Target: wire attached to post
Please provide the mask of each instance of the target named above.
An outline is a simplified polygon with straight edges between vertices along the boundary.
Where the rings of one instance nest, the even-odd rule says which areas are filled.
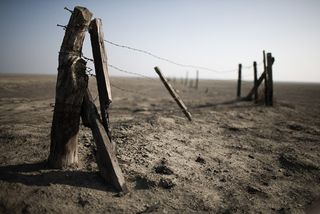
[[[57,24],[56,26],[64,28],[62,29],[65,30],[66,30],[67,26],[68,25],[63,25]]]
[[[73,14],[73,10],[70,9],[66,7],[63,8],[68,11],[72,14]]]

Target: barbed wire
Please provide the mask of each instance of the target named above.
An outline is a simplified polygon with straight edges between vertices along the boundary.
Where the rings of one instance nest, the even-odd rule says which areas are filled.
[[[113,83],[110,83],[111,86],[117,89],[122,91],[131,93],[140,95],[145,96],[149,96],[146,94],[141,92],[125,89],[118,86]],[[92,71],[93,69],[89,67],[86,67],[87,70],[86,71],[89,76],[96,78],[96,75],[92,73]],[[95,102],[98,97],[98,94],[94,99]]]
[[[108,40],[104,40],[105,42],[114,46],[127,49],[145,54],[160,60],[165,61],[172,64],[182,67],[195,68],[193,69],[205,70],[217,73],[224,73],[233,72],[237,71],[237,69],[223,70],[218,70],[202,66],[192,65],[179,63],[174,61],[167,58],[161,57],[148,51],[136,48],[131,47],[126,45],[122,45]]]
[[[138,73],[125,70],[109,63],[107,63],[108,67],[109,67],[116,70],[124,73],[133,75],[138,76],[144,78],[146,78],[150,80],[155,80],[155,79],[146,75],[145,75]],[[81,57],[87,61],[95,62],[94,61],[92,58],[89,58],[83,55],[83,53],[81,53]],[[91,71],[93,70],[89,67],[86,67]],[[92,75],[91,73],[90,75]]]
[[[73,14],[73,10],[70,9],[66,7],[63,8],[68,11],[72,14]]]
[[[62,27],[64,31],[65,29],[66,31],[67,25],[64,25],[58,24],[55,26],[60,27]]]
[[[83,55],[83,53],[81,53],[81,57],[87,61],[95,62],[94,61],[94,60]]]
[[[160,60],[182,67],[187,67],[196,69],[205,70],[217,73],[224,73],[235,72],[239,69],[222,70],[218,70],[202,66],[187,64],[185,64],[179,63],[167,58],[161,57],[149,51],[144,50],[116,43],[108,40],[103,41],[114,46],[127,49],[145,54]],[[156,80],[155,79],[146,75],[125,70],[111,64],[108,64],[109,67],[121,72],[129,74],[134,75],[152,80]],[[88,61],[94,62],[94,60],[83,55],[82,51],[81,54],[81,58],[85,59],[88,63]],[[253,65],[245,66],[247,65],[242,65],[242,70],[248,70],[253,68]],[[67,29],[68,25],[63,25],[57,24],[58,27],[62,27],[65,31]],[[72,14],[73,12],[74,11],[66,7],[63,8],[68,11]],[[92,70],[90,67],[89,73],[91,77],[94,74],[90,73]],[[257,67],[261,65],[263,61],[259,63],[258,62]],[[87,29],[84,30],[87,31]]]
[[[135,94],[137,94],[143,96],[151,96],[149,95],[148,94],[136,91],[125,89],[114,84],[115,83],[110,83],[112,87],[113,87],[119,90],[130,93]]]
[[[141,74],[133,72],[128,71],[120,68],[111,64],[108,63],[108,65],[109,67],[121,72],[129,74],[138,76],[144,78],[146,78],[150,80],[155,80],[154,78]]]
[[[158,57],[157,55],[153,54],[150,52],[134,48],[128,46],[122,45],[106,40],[103,40],[108,43],[122,48],[126,48],[131,50],[141,52],[152,56],[160,59],[163,60],[167,61],[167,59],[166,58]],[[151,80],[155,80],[155,79],[149,76],[134,72],[123,69],[109,63],[108,62],[108,67],[112,68],[116,70],[124,73],[141,77],[146,78]],[[248,71],[251,69],[253,69],[253,65],[245,66],[247,65],[242,65],[242,71]],[[81,53],[81,57],[88,61],[94,62],[94,60],[83,55],[83,53]],[[235,72],[239,70],[237,69],[233,69],[231,70],[227,70],[224,72]],[[257,67],[261,66],[263,63],[263,61],[257,63]],[[172,61],[172,63],[178,64],[180,63],[176,63]]]

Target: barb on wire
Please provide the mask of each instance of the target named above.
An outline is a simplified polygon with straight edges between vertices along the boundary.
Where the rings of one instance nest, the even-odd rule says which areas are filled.
[[[160,60],[165,61],[178,66],[183,67],[187,67],[197,69],[205,70],[217,73],[222,73],[233,72],[237,70],[238,69],[227,70],[221,71],[205,67],[201,66],[185,64],[179,63],[163,57],[161,57],[148,51],[143,50],[131,47],[125,45],[121,45],[107,40],[103,40],[106,42],[117,47],[124,48],[134,51],[142,53],[153,57]]]
[[[95,77],[97,76],[91,72],[94,70],[90,67],[86,67],[86,71],[87,75]]]
[[[253,69],[253,65],[247,66],[243,65],[242,67],[244,71],[245,70],[250,71],[250,69]],[[263,61],[262,61],[258,63],[257,64],[257,68],[262,65],[263,65]]]
[[[127,71],[123,69],[117,67],[113,65],[108,63],[108,65],[109,67],[119,71],[125,73],[138,76],[152,80],[156,80],[148,76],[133,72]]]
[[[92,73],[91,72],[93,69],[89,67],[86,67],[88,73]]]
[[[95,62],[94,61],[94,60],[83,55],[83,53],[81,53],[81,57],[87,61]]]
[[[70,12],[72,15],[73,12],[74,11],[66,7],[64,7],[64,10],[66,10]]]
[[[64,31],[65,29],[66,31],[67,25],[63,25],[57,24],[58,27],[62,27]]]

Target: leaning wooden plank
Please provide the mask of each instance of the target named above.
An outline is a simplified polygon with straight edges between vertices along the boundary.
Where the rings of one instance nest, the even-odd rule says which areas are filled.
[[[82,7],[75,7],[69,21],[61,47],[59,55],[59,61],[58,74],[56,86],[56,94],[54,111],[51,132],[51,140],[50,153],[48,159],[48,166],[55,168],[63,168],[71,164],[76,164],[78,161],[77,150],[78,134],[79,128],[81,107],[88,82],[88,78],[85,71],[86,69],[86,64],[85,60],[81,59],[81,51],[86,31],[89,25],[92,15],[90,11]]]
[[[128,192],[124,177],[121,170],[115,154],[113,147],[105,130],[91,95],[88,89],[83,100],[82,113],[82,118],[85,125],[90,127],[97,147],[97,161],[101,176],[109,183],[113,185],[117,190],[125,193]]]
[[[179,96],[175,91],[171,85],[166,79],[163,75],[158,67],[154,67],[155,70],[159,76],[161,80],[171,95],[182,110],[185,115],[189,120],[190,121],[192,121],[192,118],[190,113],[187,109],[187,108],[180,97]]]
[[[252,100],[252,97],[253,95],[260,85],[265,78],[265,72],[263,72],[257,81],[257,84],[253,87],[249,93],[243,100]]]
[[[107,110],[112,100],[111,90],[109,77],[108,72],[107,59],[106,50],[104,44],[104,37],[102,29],[102,23],[100,19],[93,19],[90,24],[90,30],[89,30],[91,41],[95,70],[99,96],[100,108],[101,115],[103,124],[110,138],[110,133],[108,125],[108,114]]]

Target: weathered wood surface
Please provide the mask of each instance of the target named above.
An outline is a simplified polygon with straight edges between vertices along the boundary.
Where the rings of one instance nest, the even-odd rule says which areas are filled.
[[[268,83],[269,79],[267,70],[266,59],[266,55],[264,49],[263,52],[263,63],[264,67],[265,79],[264,78],[265,82],[264,80],[265,88],[263,89],[265,89],[264,93],[265,105],[269,105],[267,104],[268,102],[268,95],[269,91],[268,93],[269,89],[268,87],[269,85]]]
[[[50,153],[48,159],[48,166],[55,168],[63,168],[71,164],[78,163],[77,146],[78,141],[77,137],[79,129],[81,107],[88,82],[88,78],[86,74],[86,64],[85,60],[81,59],[81,52],[86,30],[87,30],[92,16],[91,12],[85,8],[81,7],[75,7],[69,21],[61,47],[59,55],[59,61],[58,74],[56,86],[56,94],[54,111],[51,132],[51,140]]]
[[[254,76],[254,98],[256,104],[258,101],[258,87],[257,72],[257,65],[256,61],[253,62]]]
[[[112,100],[111,88],[110,83],[108,71],[107,60],[107,56],[105,47],[104,42],[104,37],[102,27],[102,23],[100,19],[95,19],[91,21],[89,31],[90,35],[93,54],[94,64],[96,73],[96,77],[98,89],[100,106],[100,109],[103,125],[106,130],[111,142],[111,136],[108,123],[109,118],[108,115],[108,108]]]
[[[179,96],[175,91],[173,88],[163,75],[158,67],[156,67],[154,68],[156,72],[159,76],[161,80],[171,95],[182,110],[185,115],[189,120],[190,121],[192,121],[192,117],[190,112],[187,109],[187,108],[182,100]]]
[[[241,96],[241,86],[242,72],[242,64],[239,64],[238,71],[238,75],[237,90],[237,98],[240,98]]]
[[[271,53],[267,53],[267,62],[268,84],[268,93],[266,97],[267,97],[267,101],[266,105],[271,106],[273,106],[273,74],[272,67],[274,62],[274,58]]]
[[[85,125],[91,128],[92,132],[97,148],[97,162],[100,172],[100,173],[104,180],[113,185],[117,190],[125,193],[128,192],[124,177],[114,152],[114,148],[110,142],[109,138],[100,118],[98,112],[91,95],[87,89],[84,99],[82,109],[82,119]]]

